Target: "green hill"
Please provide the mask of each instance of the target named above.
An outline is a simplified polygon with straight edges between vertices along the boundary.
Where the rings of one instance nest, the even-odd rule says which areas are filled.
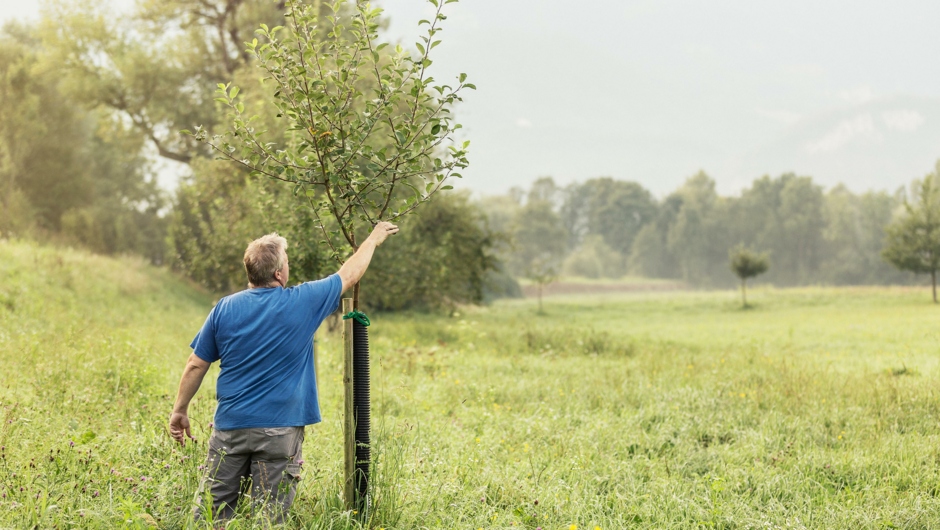
[[[0,443],[3,447],[0,517],[0,527],[41,528],[81,526],[116,527],[148,511],[166,511],[167,506],[186,506],[177,482],[155,479],[172,467],[177,475],[182,460],[188,473],[205,449],[192,447],[180,451],[171,445],[163,432],[191,339],[212,306],[213,298],[167,271],[133,258],[112,259],[74,250],[50,248],[23,242],[0,241],[0,405]],[[213,405],[204,395],[199,404],[204,408]]]

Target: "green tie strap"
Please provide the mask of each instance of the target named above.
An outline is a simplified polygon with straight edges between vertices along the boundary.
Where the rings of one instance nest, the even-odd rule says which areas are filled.
[[[361,324],[366,327],[370,326],[371,323],[369,319],[366,314],[358,310],[354,310],[343,316],[343,320],[352,319],[356,320]]]

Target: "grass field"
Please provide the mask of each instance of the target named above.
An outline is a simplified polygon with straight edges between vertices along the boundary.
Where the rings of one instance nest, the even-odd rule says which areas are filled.
[[[292,528],[526,528],[531,529],[712,528],[940,528],[939,313],[926,290],[874,288],[756,289],[749,294],[754,308],[741,311],[736,292],[676,292],[547,298],[545,315],[536,315],[534,301],[520,300],[461,310],[459,315],[373,315],[373,417],[376,464],[374,513],[362,524],[341,503],[342,433],[341,336],[324,332],[317,336],[324,422],[306,430],[304,483],[293,510]],[[213,298],[169,274],[132,260],[117,260],[0,241],[0,487],[0,528],[186,528],[213,412],[213,370],[190,410],[200,442],[181,449],[171,443],[164,428],[191,340],[211,306]],[[243,516],[228,527],[253,528],[258,522]]]

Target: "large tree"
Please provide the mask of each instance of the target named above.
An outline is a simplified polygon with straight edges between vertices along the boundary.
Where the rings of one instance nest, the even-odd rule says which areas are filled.
[[[102,109],[131,124],[140,136],[148,141],[156,153],[169,160],[189,164],[195,156],[207,153],[203,146],[190,136],[180,135],[178,131],[198,123],[213,130],[222,116],[212,102],[217,83],[254,78],[246,68],[253,59],[244,46],[260,22],[277,25],[283,22],[284,3],[265,0],[141,0],[127,16],[116,16],[110,3],[93,0],[51,0],[42,21],[42,35],[50,63],[55,65],[70,96],[88,106]]]
[[[86,109],[69,98],[58,69],[47,59],[49,51],[32,27],[9,25],[0,34],[0,190],[0,233],[48,235],[103,253],[134,252],[148,257],[155,262],[162,262],[165,248],[161,210],[165,205],[147,160],[142,155],[142,138],[126,123],[96,109]]]
[[[654,220],[657,213],[656,203],[649,191],[634,182],[617,180],[607,177],[588,180],[584,184],[572,185],[566,189],[564,203],[561,208],[562,219],[572,237],[571,247],[576,248],[585,236],[592,234],[602,237],[605,243],[625,257],[629,255],[634,239],[644,225]]]
[[[886,228],[886,245],[882,253],[883,257],[901,270],[930,274],[932,286],[933,301],[937,304],[937,271],[940,267],[940,180],[940,162],[936,171],[925,176],[923,180],[915,181],[911,187],[911,199],[904,201],[902,214]]]

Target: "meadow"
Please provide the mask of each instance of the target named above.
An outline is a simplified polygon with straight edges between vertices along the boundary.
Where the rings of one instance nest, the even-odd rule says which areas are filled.
[[[547,297],[543,316],[533,300],[501,301],[487,307],[466,307],[453,314],[372,314],[374,509],[367,517],[344,510],[342,499],[342,340],[338,331],[321,330],[316,341],[324,422],[306,430],[304,481],[287,528],[609,529],[632,528],[935,528],[940,526],[939,311],[924,288],[816,288],[779,290],[759,287],[748,294],[753,307],[742,311],[737,292],[669,292]],[[166,271],[129,258],[117,260],[19,242],[0,242],[0,493],[0,528],[188,528],[214,407],[214,367],[190,410],[198,441],[181,448],[168,439],[166,423],[191,340],[216,298]],[[256,528],[262,524],[244,511],[228,528]]]

